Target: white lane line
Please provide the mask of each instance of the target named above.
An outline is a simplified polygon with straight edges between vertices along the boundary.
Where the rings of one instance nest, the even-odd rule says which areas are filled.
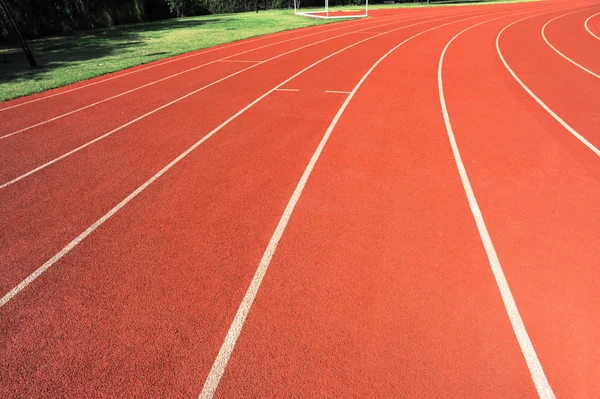
[[[587,18],[584,24],[585,28],[587,31],[589,33],[594,37],[599,40],[600,40],[600,37],[594,33],[593,33],[589,27],[589,21],[594,17],[600,15],[600,11],[599,13],[594,14]]]
[[[216,51],[238,46],[250,42],[252,43],[270,38],[282,36],[295,32],[292,30],[289,31],[266,35],[262,37],[245,39],[238,42],[227,45],[223,45],[202,51],[198,50],[192,54],[185,55],[180,57],[176,55],[163,62],[159,60],[155,61],[156,63],[146,67],[141,68],[87,84],[63,91],[6,107],[0,108],[0,112],[43,100],[54,97],[116,79],[140,72],[164,65]],[[341,24],[344,26],[326,30],[320,30],[307,35],[297,37],[274,43],[272,44],[277,44],[310,36],[318,34],[331,32],[337,30],[349,27],[348,24]],[[353,24],[356,25],[363,25],[369,22]],[[392,16],[384,19],[390,19],[396,16]],[[117,73],[120,71],[116,71],[112,73]],[[130,67],[134,68],[135,66]]]
[[[533,99],[561,125],[588,148],[598,156],[600,157],[600,150],[596,147],[567,123],[544,103],[540,98],[535,95],[532,91],[516,74],[510,67],[504,57],[500,49],[499,41],[501,36],[506,29],[515,24],[532,17],[532,16],[520,19],[504,27],[499,33],[496,38],[496,50],[503,64],[508,71],[517,82]]]
[[[338,121],[357,91],[372,72],[388,55],[407,42],[425,33],[443,26],[482,16],[478,16],[457,20],[425,30],[406,39],[391,49],[375,62],[353,89],[336,114],[311,158],[298,183],[267,246],[262,258],[238,309],[221,347],[208,375],[198,399],[209,399],[213,398],[246,320],[268,268],[297,203],[320,155]]]
[[[283,89],[277,89],[277,91],[297,92],[304,91],[317,92],[321,92],[319,91],[314,90],[310,90],[290,89],[285,89],[281,88]],[[352,92],[348,91],[342,91],[328,90],[322,91],[326,93],[345,94],[349,94]]]
[[[512,327],[540,398],[545,399],[554,399],[555,396],[550,386],[526,329],[507,281],[480,209],[459,151],[450,121],[443,90],[442,75],[443,63],[446,52],[452,42],[463,33],[479,25],[493,20],[489,20],[474,25],[456,34],[447,44],[442,52],[438,66],[438,88],[441,107],[446,129],[455,161],[465,193],[490,265]]]
[[[8,138],[15,135],[40,126],[57,120],[92,107],[111,100],[164,81],[191,71],[204,67],[217,61],[206,63],[163,78],[137,87],[133,89],[126,91],[74,110],[41,122],[2,136],[0,136],[0,140]],[[117,129],[124,127],[138,120],[139,118],[129,122]],[[198,90],[202,90],[216,82],[212,82],[211,84]],[[226,78],[236,75],[238,73],[227,76]],[[161,107],[153,111],[156,111],[163,108]],[[142,116],[143,117],[152,113],[149,113]],[[168,103],[167,106],[171,104],[172,103]],[[224,80],[223,78],[218,81]],[[1,185],[0,189],[3,188]],[[241,70],[245,71],[246,69]],[[113,131],[109,133],[115,132]]]
[[[90,146],[95,143],[108,137],[116,132],[121,130],[153,114],[178,102],[220,82],[261,64],[254,64],[250,66],[211,83],[191,92],[168,103],[122,125],[82,145],[43,164],[0,185],[0,190],[5,188],[54,164]]]
[[[595,77],[600,79],[600,75],[597,74],[581,65],[561,52],[555,47],[550,43],[546,36],[545,31],[547,26],[552,22],[562,17],[579,12],[586,10],[576,10],[578,11],[573,11],[556,17],[550,20],[543,25],[541,32],[543,38],[547,45],[559,55],[572,64]]]
[[[0,140],[4,139],[29,130],[57,120],[73,114],[131,93],[136,91],[173,78],[219,62],[249,62],[260,63],[264,61],[244,61],[230,60],[230,58],[238,56],[278,44],[295,40],[298,38],[293,38],[282,41],[243,51],[220,59],[211,61],[167,76],[162,78],[142,85],[87,105],[35,124],[10,133],[0,136]],[[323,40],[325,41],[352,34],[354,32],[349,32],[347,33],[336,36]],[[406,21],[403,19],[399,19],[399,21],[389,22],[382,25],[377,25],[377,27],[383,26]],[[371,27],[362,29],[370,29]]]
[[[249,60],[239,60],[225,59],[221,59],[217,61],[220,62],[224,62],[237,63],[235,62],[244,63],[256,63],[261,62],[263,61]]]
[[[64,247],[61,250],[12,289],[0,299],[0,307],[2,307],[62,258],[67,254],[88,236],[109,219],[128,203],[136,197],[155,181],[183,159],[199,146],[239,116],[266,97],[298,76],[326,60],[346,50],[376,37],[377,36],[373,36],[354,43],[334,52],[303,69],[259,97],[215,128],[191,146],[130,194],[118,204],[92,224]],[[445,17],[413,24],[393,29],[385,33],[380,34],[379,36],[413,26],[446,18]],[[480,16],[479,14],[469,18],[474,18]]]
[[[84,144],[45,163],[4,183],[0,185],[0,190],[5,188],[52,165],[53,164],[68,157],[101,140],[104,139],[128,126],[186,98],[220,82],[262,64],[302,49],[336,38],[336,36],[305,45],[289,51],[270,58],[262,62],[250,66],[211,83],[193,91],[168,103],[145,114]],[[365,41],[373,39],[379,36],[399,30],[418,25],[431,22],[431,20],[424,21],[403,26],[362,40],[356,43],[361,43]],[[384,25],[392,25],[408,21],[403,20],[389,23]],[[451,16],[445,16],[432,21],[453,17]],[[350,35],[355,32],[350,32],[338,36]]]

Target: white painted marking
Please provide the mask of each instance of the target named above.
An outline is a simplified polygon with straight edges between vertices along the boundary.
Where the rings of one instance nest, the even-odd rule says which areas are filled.
[[[199,146],[239,116],[266,97],[298,76],[326,60],[342,52],[359,44],[375,38],[375,36],[361,40],[334,52],[303,69],[262,95],[232,116],[218,126],[191,146],[157,173],[136,189],[118,204],[91,225],[56,254],[12,289],[0,299],[0,307],[4,306],[8,302],[39,277],[52,266],[66,255],[82,241],[149,186]],[[387,32],[388,33],[424,23],[439,20],[435,20],[422,22],[393,29]],[[469,18],[479,17],[478,15]],[[254,67],[254,64],[248,68]]]
[[[213,61],[180,72],[163,78],[137,87],[135,88],[118,94],[104,99],[88,105],[60,115],[44,121],[10,133],[0,137],[0,140],[7,138],[26,131],[40,126],[73,114],[100,104],[125,95],[134,92],[143,88],[151,86],[158,83],[172,78],[217,62],[218,61]],[[139,117],[118,128],[119,129],[124,127],[140,119]],[[162,108],[160,107],[142,116],[142,118]],[[218,81],[221,81],[238,73],[236,73],[226,77]],[[199,91],[210,86],[205,86],[197,91]],[[92,142],[96,142],[95,138]],[[209,85],[215,84],[214,82]],[[114,132],[113,130],[109,134]],[[245,71],[246,69],[241,70]]]
[[[599,40],[600,40],[600,37],[593,33],[589,27],[589,21],[594,17],[600,14],[600,12],[595,14],[594,14],[588,18],[586,20],[584,24],[585,28],[587,31],[589,33],[594,37]]]
[[[438,67],[438,87],[442,113],[451,147],[463,187],[490,265],[502,298],[503,303],[523,355],[540,398],[545,399],[555,399],[554,394],[550,386],[525,327],[507,281],[480,209],[459,151],[450,120],[444,95],[442,75],[443,63],[446,52],[452,42],[463,33],[477,26],[495,20],[493,19],[473,25],[457,34],[450,40],[442,51]]]
[[[129,90],[101,100],[96,102],[57,116],[19,130],[0,136],[0,140],[7,138],[26,131],[43,125],[73,114],[111,100],[131,93],[136,91],[184,74],[219,62],[241,62],[260,63],[272,60],[277,56],[264,61],[254,61],[232,60],[230,58],[234,57],[258,50],[278,44],[295,40],[298,38],[293,38],[282,41],[251,49],[240,52],[223,58],[205,63],[179,72],[134,88]],[[313,43],[315,44],[351,34],[356,32],[350,32],[332,37]],[[391,22],[381,25],[376,25],[375,27],[385,26],[406,21],[402,19],[403,20]],[[370,27],[361,29],[362,30],[374,28],[371,25]],[[297,48],[301,49],[307,46]]]
[[[340,91],[328,90],[323,91],[326,93],[345,94],[349,94],[352,92],[348,91]],[[299,92],[302,90],[298,89],[277,89],[277,91],[282,91],[295,92]]]
[[[235,62],[244,63],[258,63],[263,61],[249,60],[240,60],[224,59],[220,59],[222,60],[218,60],[218,62],[226,62],[237,63]]]
[[[286,228],[290,218],[319,157],[331,134],[341,116],[359,88],[377,66],[390,54],[405,43],[425,33],[440,27],[482,16],[478,15],[444,24],[425,30],[406,39],[391,49],[373,64],[353,89],[336,114],[310,160],[297,185],[286,207],[268,244],[256,271],[238,309],[222,345],[214,362],[198,399],[209,399],[213,398],[246,320],[268,268]]]
[[[504,27],[499,33],[496,38],[496,46],[497,52],[504,66],[521,87],[548,113],[569,132],[580,141],[588,148],[598,156],[600,157],[600,150],[597,148],[580,134],[553,111],[538,97],[533,93],[529,87],[524,84],[524,83],[515,73],[510,67],[504,57],[500,49],[499,42],[501,35],[506,29],[515,24],[531,17],[532,16],[520,19]]]
[[[275,59],[311,46],[336,38],[332,37],[311,43],[277,55],[259,63],[254,64],[250,66],[211,83],[172,101],[141,116],[127,123],[84,144],[41,165],[0,185],[0,190],[5,188],[25,178],[34,174],[59,161],[64,159],[73,154],[121,130],[126,127],[159,111],[207,88],[213,85],[257,66]],[[373,39],[379,36],[399,30],[425,23],[433,22],[429,20],[423,22],[407,25],[364,39],[355,43],[358,44]],[[391,25],[402,22],[408,22],[404,20],[400,21],[395,21],[383,25]],[[338,37],[352,34],[354,31],[337,36]],[[448,16],[444,16],[433,21],[448,18]],[[370,28],[364,28],[360,30],[369,29]]]
[[[182,60],[216,51],[233,47],[252,42],[260,41],[265,39],[287,35],[287,34],[294,33],[293,29],[289,31],[281,32],[266,35],[262,37],[245,39],[245,40],[212,48],[205,51],[198,50],[192,54],[185,55],[180,57],[176,55],[163,62],[157,62],[149,66],[141,68],[87,84],[63,91],[6,107],[0,108],[0,112],[43,100],[54,97],[92,86],[109,81],[133,74],[150,69]],[[289,39],[271,44],[274,45],[289,41],[346,28],[349,26],[345,25],[336,28],[314,32],[310,34]],[[259,47],[247,51],[253,51],[270,45]],[[391,19],[392,17],[384,19]],[[118,73],[119,71],[113,72]],[[135,66],[130,67],[134,68]]]
[[[581,65],[561,52],[555,47],[550,43],[545,34],[545,30],[548,25],[552,22],[562,17],[582,11],[581,9],[576,11],[570,12],[556,17],[548,21],[542,28],[541,33],[544,40],[549,47],[559,55],[572,64],[595,77],[600,79],[600,75],[597,74]]]
[[[171,105],[197,93],[226,79],[241,73],[247,70],[255,67],[261,64],[255,64],[213,82],[170,102],[118,127],[82,145],[31,170],[15,178],[0,185],[0,190],[5,188],[33,174],[38,172],[71,155],[82,150],[122,129],[135,123],[140,120],[145,118]]]
[[[346,18],[344,19],[359,18],[365,18],[369,15],[363,14],[356,15],[332,16],[328,16],[330,15],[324,16],[320,15],[309,12],[300,12],[295,14],[298,15],[312,18],[325,19],[341,19]]]

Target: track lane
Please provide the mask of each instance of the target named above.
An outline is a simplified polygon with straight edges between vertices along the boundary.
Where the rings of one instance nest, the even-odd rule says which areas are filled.
[[[335,95],[323,93],[316,102],[314,92],[290,98],[287,93],[276,92],[255,106],[185,158],[173,172],[165,175],[85,240],[25,292],[1,308],[0,327],[2,331],[0,391],[4,398],[38,397],[153,397],[188,398],[196,395],[237,305],[237,301],[249,279],[296,179],[317,142],[318,137],[343,99]]]
[[[457,28],[445,28],[408,44],[378,67],[342,116],[311,176],[283,235],[216,395],[222,397],[250,396],[255,397],[321,397],[326,396],[417,397],[427,392],[428,397],[537,397],[535,390],[507,319],[473,223],[467,223],[469,211],[452,162],[452,155],[443,132],[443,120],[430,117],[437,100],[437,60],[444,45]],[[397,100],[408,99],[399,112]],[[373,105],[372,98],[391,99]]]
[[[600,371],[600,359],[597,351],[600,299],[597,288],[600,277],[596,265],[600,255],[600,243],[596,235],[599,211],[597,201],[591,200],[600,194],[600,160],[551,117],[522,89],[506,71],[495,50],[495,38],[504,25],[500,22],[482,26],[461,36],[449,50],[444,71],[444,85],[455,134],[484,217],[514,296],[538,356],[557,397],[592,398],[600,395],[600,385],[595,377]],[[476,47],[478,54],[477,63],[469,57]]]
[[[488,230],[467,172],[454,134],[448,111],[443,84],[443,74],[444,58],[450,45],[461,35],[483,24],[499,19],[495,18],[469,27],[456,34],[445,46],[440,57],[437,77],[441,108],[449,141],[467,199],[489,262],[490,267],[498,287],[503,303],[522,353],[530,372],[538,394],[541,399],[555,399],[554,393],[547,379],[519,311]]]
[[[586,31],[590,34],[595,38],[599,40],[600,40],[600,12],[589,17],[584,23]]]
[[[600,80],[576,67],[553,51],[544,41],[540,33],[543,25],[549,20],[562,13],[558,12],[522,20],[506,28],[498,38],[498,46],[504,59],[515,74],[546,106],[560,117],[570,127],[597,148],[600,146],[600,116],[597,105],[600,100]]]
[[[600,51],[600,43],[591,36],[585,30],[585,20],[591,15],[600,9],[600,4],[597,7],[582,11],[570,11],[570,13],[555,17],[556,19],[548,21],[542,28],[542,33],[550,46],[555,48],[558,52],[572,63],[593,76],[600,79],[600,56],[597,55]]]
[[[161,85],[148,87],[129,98],[120,98],[73,115],[30,130],[19,136],[10,137],[2,141],[0,153],[0,189],[5,184],[77,148],[131,123],[137,119],[199,88],[208,86],[219,80],[240,73],[252,65],[239,63],[219,63],[205,68],[193,77],[191,81],[186,78],[176,81],[165,82]],[[162,111],[158,110],[160,114],[168,113],[168,110]]]

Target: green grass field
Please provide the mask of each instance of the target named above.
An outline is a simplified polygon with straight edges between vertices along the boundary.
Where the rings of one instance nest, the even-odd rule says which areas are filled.
[[[29,67],[20,47],[0,48],[0,101],[6,100],[38,92],[156,60],[187,52],[247,38],[302,27],[332,22],[321,20],[299,17],[287,10],[277,10],[254,13],[246,13],[202,16],[167,20],[156,22],[120,26],[112,28],[78,33],[72,35],[46,38],[30,41],[29,45],[35,56],[39,66],[33,69]]]
[[[334,22],[337,20],[324,20],[295,16],[290,10],[275,10],[250,13],[212,15],[120,26],[113,28],[83,32],[64,36],[46,38],[30,41],[29,45],[34,53],[39,66],[33,69],[29,67],[19,47],[0,47],[0,101],[11,99],[61,86],[178,54],[261,35],[302,27]],[[390,5],[376,5],[369,8],[426,7],[433,7],[433,5],[406,3]],[[446,4],[436,6],[461,5],[467,3],[485,4],[490,3],[500,3],[506,1],[466,1],[459,4],[452,1]]]

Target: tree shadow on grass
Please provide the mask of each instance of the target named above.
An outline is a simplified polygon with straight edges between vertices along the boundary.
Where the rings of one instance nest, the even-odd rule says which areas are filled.
[[[194,28],[224,22],[222,17],[196,19],[176,19],[147,23],[127,25],[111,28],[95,30],[33,40],[28,43],[36,59],[38,66],[34,68],[30,68],[21,48],[15,43],[8,43],[0,44],[0,83],[19,82],[26,80],[48,80],[54,71],[60,68],[79,65],[83,68],[90,65],[89,61],[96,60],[101,65],[102,59],[108,57],[117,58],[120,64],[127,64],[132,63],[132,58],[137,58],[137,64],[167,56],[172,53],[166,49],[149,48],[144,54],[144,46],[149,40],[161,37],[168,31]],[[232,22],[233,18],[227,18],[227,22]]]

